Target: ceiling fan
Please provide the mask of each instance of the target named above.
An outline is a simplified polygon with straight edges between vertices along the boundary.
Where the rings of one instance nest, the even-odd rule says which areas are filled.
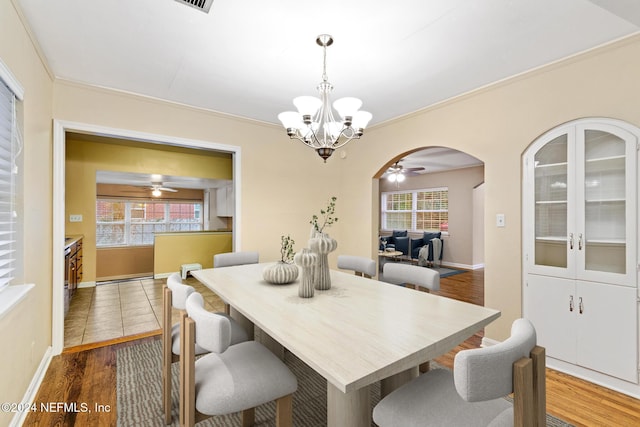
[[[151,185],[150,189],[152,190],[152,195],[155,197],[159,197],[162,193],[162,191],[171,192],[177,192],[178,190],[168,187],[164,187],[162,182],[152,182]]]
[[[401,182],[405,180],[406,176],[412,176],[419,175],[418,171],[426,170],[422,167],[405,168],[399,163],[403,160],[397,160],[387,171],[387,179],[392,182]]]

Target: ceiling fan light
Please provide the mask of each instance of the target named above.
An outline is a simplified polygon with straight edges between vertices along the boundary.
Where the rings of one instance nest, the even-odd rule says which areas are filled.
[[[404,174],[400,173],[398,173],[397,176],[396,181],[399,182],[403,182],[405,179],[406,178]]]
[[[314,116],[315,114],[322,105],[322,101],[318,98],[311,96],[301,96],[296,98],[292,101],[302,116]]]
[[[391,174],[387,177],[388,181],[393,182],[395,182],[396,181],[398,176],[396,175],[398,174],[393,173]]]
[[[156,188],[152,190],[152,196],[157,197],[161,196],[162,194],[162,192],[158,189]]]
[[[362,101],[360,99],[353,97],[344,97],[337,100],[333,103],[333,106],[342,118],[343,120],[350,116],[352,119],[362,105]]]

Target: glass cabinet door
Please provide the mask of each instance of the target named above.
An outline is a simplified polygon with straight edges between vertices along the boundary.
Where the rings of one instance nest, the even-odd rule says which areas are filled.
[[[535,226],[534,265],[567,268],[568,264],[567,248],[568,234],[568,203],[569,197],[568,162],[568,134],[562,134],[541,147],[535,154],[534,158]]]
[[[600,273],[614,273],[620,275],[627,275],[630,268],[636,268],[628,256],[628,236],[631,216],[629,210],[635,202],[629,191],[633,184],[631,180],[634,176],[627,166],[628,157],[635,154],[635,144],[625,140],[625,134],[619,132],[613,133],[600,129],[580,129],[580,137],[584,139],[584,152],[580,153],[581,175],[585,178],[579,197],[583,214],[583,224],[579,225],[578,247],[580,258],[578,270],[583,278],[588,279],[590,275]]]

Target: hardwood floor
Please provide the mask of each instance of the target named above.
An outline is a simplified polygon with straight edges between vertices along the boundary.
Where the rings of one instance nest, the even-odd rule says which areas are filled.
[[[51,412],[38,411],[29,413],[24,426],[116,426],[116,351],[123,346],[133,345],[145,340],[161,339],[155,332],[141,336],[131,337],[131,341],[122,338],[117,341],[72,348],[53,358],[35,401],[38,408],[41,403],[56,402],[86,404],[92,409],[92,413],[59,411]],[[577,426],[640,426],[640,401],[558,372],[547,369],[547,412]],[[473,271],[442,279],[438,294],[478,304],[483,304],[483,271]],[[463,349],[479,347],[482,336],[479,332],[451,352],[437,359],[438,363],[452,367],[454,354]],[[93,410],[96,404],[106,409],[99,413]],[[215,296],[209,296],[213,306]]]

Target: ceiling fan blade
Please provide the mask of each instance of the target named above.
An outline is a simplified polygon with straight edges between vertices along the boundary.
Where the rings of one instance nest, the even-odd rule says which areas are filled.
[[[158,190],[170,192],[178,192],[178,190],[171,188],[163,187],[159,187]]]

